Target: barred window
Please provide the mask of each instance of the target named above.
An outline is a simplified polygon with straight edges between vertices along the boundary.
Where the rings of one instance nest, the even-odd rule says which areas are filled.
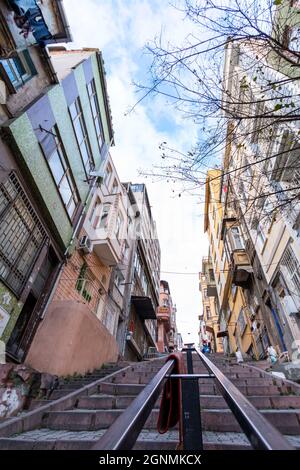
[[[15,174],[11,172],[7,180],[0,184],[0,224],[1,228],[0,237],[0,279],[4,281],[13,292],[20,295],[27,282],[35,262],[47,238],[46,233],[27,197],[21,186],[19,181]]]
[[[286,269],[289,276],[293,284],[293,290],[295,290],[297,295],[300,291],[300,265],[294,253],[294,252],[290,246],[288,246],[284,254],[282,259],[281,264]]]

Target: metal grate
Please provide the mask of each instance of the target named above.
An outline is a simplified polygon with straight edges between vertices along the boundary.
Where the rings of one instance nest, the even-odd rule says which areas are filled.
[[[19,296],[29,277],[35,261],[46,239],[46,233],[36,214],[19,181],[14,172],[11,172],[7,180],[0,185],[0,278]]]
[[[297,260],[291,247],[289,246],[288,246],[283,256],[281,264],[286,267],[287,270],[295,287],[296,293],[300,293],[300,266],[298,260]]]

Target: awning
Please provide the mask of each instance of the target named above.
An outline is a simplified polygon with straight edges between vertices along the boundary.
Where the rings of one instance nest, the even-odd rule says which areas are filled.
[[[135,308],[137,313],[143,320],[150,319],[156,320],[157,319],[155,311],[153,307],[152,301],[149,297],[137,296],[131,296],[131,301]]]
[[[214,329],[210,326],[205,326],[206,331],[214,334]]]
[[[224,330],[226,331],[221,331],[217,333],[217,338],[226,337],[228,336],[228,330]]]

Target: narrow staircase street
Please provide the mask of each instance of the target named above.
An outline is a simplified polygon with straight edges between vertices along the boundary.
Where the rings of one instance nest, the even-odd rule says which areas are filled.
[[[0,425],[0,450],[42,449],[63,450],[79,450],[90,449],[105,432],[114,421],[129,405],[137,395],[154,376],[165,362],[165,358],[136,363],[132,363],[105,377],[95,375],[89,377],[95,379],[91,384],[88,377],[82,380],[80,389],[73,384],[55,392],[52,401],[34,403],[31,411]],[[281,433],[285,435],[292,446],[300,449],[300,386],[291,382],[276,378],[267,373],[247,364],[237,364],[235,360],[228,359],[221,355],[214,354],[209,357],[212,361],[250,401]],[[239,450],[251,448],[250,444],[212,379],[199,379],[201,412],[203,431],[204,449],[224,450],[222,449]],[[157,422],[159,410],[159,399],[135,445],[135,449],[150,450],[162,450],[175,449],[178,443],[178,426],[162,435],[157,432]],[[207,373],[205,366],[198,357],[193,357],[194,373]]]

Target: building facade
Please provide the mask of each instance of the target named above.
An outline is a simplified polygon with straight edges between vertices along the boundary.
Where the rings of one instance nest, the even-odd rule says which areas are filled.
[[[205,222],[205,229],[208,233],[212,267],[218,296],[220,332],[216,335],[222,339],[224,352],[233,353],[238,349],[244,354],[254,359],[258,359],[265,356],[266,349],[270,343],[269,335],[265,324],[259,310],[260,305],[258,300],[259,296],[257,290],[253,268],[245,248],[237,219],[234,212],[230,212],[228,204],[224,204],[224,198],[228,193],[228,186],[222,184],[222,170],[209,170],[206,185]]]
[[[1,227],[0,246],[0,338],[6,345],[8,357],[14,360],[22,360],[32,338],[31,332],[36,328],[36,321],[29,316],[35,308],[39,310],[43,308],[44,300],[42,293],[43,288],[50,283],[60,259],[56,239],[43,223],[43,214],[38,202],[33,182],[26,172],[14,141],[11,137],[9,127],[26,116],[30,104],[49,89],[57,85],[57,78],[45,46],[54,39],[44,38],[42,43],[20,33],[13,20],[14,11],[9,2],[1,2],[0,23],[0,123],[1,127],[0,146],[0,223]],[[70,41],[70,36],[65,17],[62,2],[48,2],[44,6],[44,15],[52,20],[53,33],[58,34],[60,41]],[[24,147],[29,137],[22,135]],[[59,3],[57,11],[55,3]],[[30,158],[34,160],[34,153]]]
[[[78,239],[91,198],[100,181],[109,146],[114,143],[102,56],[98,50],[65,51],[60,49],[50,51],[53,67],[56,71],[59,83],[45,89],[36,100],[15,118],[5,122],[2,126],[2,133],[5,144],[17,162],[15,172],[10,162],[6,164],[7,171],[2,173],[4,201],[8,201],[6,209],[2,214],[2,223],[6,228],[4,249],[2,253],[2,263],[1,280],[9,291],[3,293],[14,311],[10,311],[10,320],[2,334],[10,357],[18,361],[26,359],[29,364],[41,370],[48,370],[51,355],[53,371],[60,364],[65,345],[62,335],[73,327],[70,318],[67,326],[55,322],[59,314],[59,307],[54,314],[45,314],[51,307],[52,295],[60,278],[64,279],[65,260],[77,249]],[[34,195],[32,203],[23,189],[21,177]],[[66,272],[66,277],[78,278],[79,273],[70,272],[70,262]],[[56,348],[51,337],[55,331],[59,334]],[[77,284],[78,295],[82,295],[79,288]]]
[[[156,314],[159,303],[160,273],[160,247],[155,223],[152,213],[146,187],[144,184],[127,184],[131,189],[136,201],[135,230],[135,242],[133,245],[133,265],[130,283],[131,287],[130,294],[130,312],[128,318],[125,354],[125,358],[134,360],[143,358],[150,348],[156,348],[157,334],[157,318]]]
[[[160,353],[171,352],[178,349],[177,338],[176,313],[176,307],[173,303],[168,282],[161,279],[160,284],[159,306],[157,310],[157,348]]]
[[[224,170],[228,171],[237,168],[223,184],[231,190],[232,198],[238,202],[235,208],[243,242],[253,269],[258,289],[259,319],[263,319],[268,332],[268,338],[279,353],[289,351],[290,358],[294,353],[298,354],[300,344],[299,289],[300,270],[299,233],[300,208],[296,195],[299,169],[297,147],[299,143],[299,120],[284,119],[282,108],[288,96],[299,97],[299,88],[296,82],[277,70],[278,64],[274,63],[273,56],[263,59],[249,44],[229,44],[226,51],[225,74],[226,89],[231,91],[233,97],[239,96],[240,108],[246,117],[235,131],[234,136],[228,132],[228,154],[224,162]],[[254,103],[262,102],[258,114],[264,118],[246,119],[249,115],[249,95]],[[262,100],[260,89],[267,83],[279,82],[283,83],[279,91],[273,87]],[[248,65],[256,62],[259,56],[262,71],[257,74]],[[276,119],[267,118],[270,106],[279,110]],[[245,77],[247,87],[241,84],[241,77]]]
[[[203,257],[202,262],[202,271],[199,275],[199,287],[201,292],[203,313],[200,317],[199,342],[201,349],[204,344],[210,344],[212,352],[223,352],[223,344],[220,335],[220,325],[219,321],[220,313],[218,301],[218,295],[215,280],[213,267],[211,257]]]

